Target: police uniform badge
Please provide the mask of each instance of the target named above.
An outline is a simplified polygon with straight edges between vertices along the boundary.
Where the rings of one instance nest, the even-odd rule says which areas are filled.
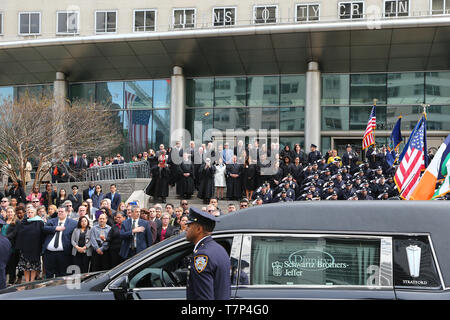
[[[206,268],[208,261],[208,257],[204,255],[199,255],[195,257],[194,258],[194,265],[197,272],[200,273]]]

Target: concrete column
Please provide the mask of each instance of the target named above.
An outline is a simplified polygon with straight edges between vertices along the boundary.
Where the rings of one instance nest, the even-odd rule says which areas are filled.
[[[321,137],[320,133],[321,127],[321,75],[318,62],[312,61],[308,63],[308,70],[306,73],[306,92],[305,115],[305,144],[304,149],[309,150],[311,144],[317,145],[320,151]]]
[[[54,82],[53,90],[53,94],[56,104],[56,106],[60,106],[65,103],[68,98],[68,83],[66,79],[66,75],[62,72],[56,72],[56,79]]]
[[[62,72],[56,72],[56,78],[53,84],[53,97],[55,102],[53,105],[53,113],[55,116],[56,123],[60,122],[56,119],[59,119],[58,114],[60,112],[62,112],[64,106],[67,102],[68,96],[68,83],[66,79],[66,75]],[[62,135],[60,140],[53,138],[53,148],[57,150],[56,152],[60,152],[64,153],[65,147],[64,141],[65,141],[64,135]]]
[[[170,126],[170,145],[173,146],[176,140],[183,140],[183,136],[182,131],[185,127],[185,106],[186,96],[185,79],[182,67],[176,66],[173,69],[173,73],[171,77],[171,103]]]

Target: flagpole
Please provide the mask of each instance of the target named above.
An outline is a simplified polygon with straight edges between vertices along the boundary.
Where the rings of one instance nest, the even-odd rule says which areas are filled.
[[[373,131],[373,137],[375,145],[376,146],[375,136],[376,126]],[[378,100],[379,99],[375,98],[373,100],[373,105],[376,106]]]

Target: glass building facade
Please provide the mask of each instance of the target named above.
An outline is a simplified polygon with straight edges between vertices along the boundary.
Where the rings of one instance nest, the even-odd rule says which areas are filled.
[[[403,73],[321,74],[321,149],[325,151],[336,146],[336,139],[349,138],[347,132],[365,130],[373,99],[377,99],[377,130],[385,133],[376,135],[377,144],[387,144],[389,134],[398,118],[402,115],[402,130],[407,131],[413,128],[420,116],[422,109],[421,104],[429,104],[427,111],[427,129],[431,131],[450,131],[450,72],[407,72]],[[185,125],[192,137],[202,137],[206,130],[214,128],[222,130],[231,129],[278,129],[280,133],[279,141],[282,148],[285,144],[304,143],[306,84],[305,75],[271,75],[267,76],[249,76],[194,78],[186,79],[186,96]],[[169,79],[76,83],[69,83],[69,99],[73,100],[91,101],[104,104],[112,112],[116,113],[121,124],[124,143],[118,151],[128,156],[151,148],[158,149],[159,144],[169,145],[170,131],[171,84]],[[0,100],[11,98],[17,99],[27,94],[38,96],[44,94],[53,94],[53,84],[26,86],[0,87]],[[361,140],[360,136],[352,138],[355,142]]]
[[[334,131],[365,130],[370,112],[373,99],[377,99],[376,115],[377,119],[377,130],[391,131],[398,118],[402,115],[402,130],[412,130],[420,117],[422,110],[421,104],[429,104],[427,111],[427,130],[446,131],[450,130],[450,72],[407,72],[403,73],[373,74],[322,74],[322,98],[321,102],[322,114],[321,128],[322,132],[322,150],[331,148],[331,137],[327,137],[326,131]],[[376,136],[376,141],[378,145],[388,144],[388,137]]]
[[[205,131],[212,128],[223,130],[230,129],[240,129],[244,130],[253,129],[257,130],[262,129],[278,129],[284,132],[293,132],[295,136],[280,137],[280,144],[303,141],[303,136],[298,132],[304,130],[305,80],[305,75],[279,75],[275,76],[264,76],[200,78],[186,79],[186,127],[192,137],[202,136]]]

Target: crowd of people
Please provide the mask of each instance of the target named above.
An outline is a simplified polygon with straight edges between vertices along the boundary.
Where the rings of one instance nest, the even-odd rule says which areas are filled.
[[[144,249],[169,237],[185,231],[188,218],[189,206],[187,200],[180,201],[179,207],[169,204],[162,205],[157,204],[147,209],[136,204],[123,202],[115,184],[110,184],[110,192],[104,194],[100,185],[92,183],[80,193],[77,185],[73,185],[68,196],[62,188],[57,192],[51,183],[47,183],[45,191],[41,193],[37,187],[26,197],[18,197],[13,194],[9,197],[2,195],[0,206],[0,224],[1,234],[11,242],[11,251],[5,270],[7,278],[0,275],[0,288],[19,283],[67,275],[68,266],[78,266],[79,272],[83,273],[110,269]],[[23,190],[19,181],[18,188]]]
[[[359,156],[348,144],[344,154],[340,157],[335,149],[329,150],[324,156],[313,143],[308,154],[303,150],[299,144],[295,144],[292,150],[288,144],[281,151],[274,142],[268,150],[265,145],[259,146],[258,140],[245,146],[241,140],[232,150],[226,143],[216,151],[210,143],[196,148],[193,140],[188,149],[183,151],[180,141],[166,152],[163,145],[150,164],[152,180],[145,192],[156,200],[164,203],[170,187],[176,187],[176,193],[181,198],[190,199],[197,191],[197,196],[207,204],[212,197],[230,200],[248,199],[252,204],[309,200],[382,200],[397,198],[398,191],[394,182],[395,166],[389,166],[386,160],[387,151],[385,147],[379,148],[372,146],[367,150],[365,162]],[[174,154],[183,159],[178,163],[172,160]]]
[[[275,143],[268,148],[255,142],[246,146],[240,141],[233,149],[226,143],[215,150],[211,142],[196,148],[194,142],[184,151],[179,141],[173,148],[165,149],[163,144],[158,151],[143,152],[141,157],[133,157],[133,161],[149,161],[151,180],[145,191],[153,197],[153,205],[124,202],[114,183],[109,186],[109,192],[104,192],[100,183],[91,181],[86,189],[80,191],[76,184],[72,184],[70,192],[47,181],[44,192],[36,185],[27,196],[22,181],[14,181],[10,187],[5,186],[5,195],[0,191],[0,220],[1,234],[11,241],[11,252],[6,268],[8,285],[65,275],[69,265],[77,265],[81,272],[107,270],[153,244],[185,231],[189,212],[189,200],[194,194],[206,204],[200,210],[215,216],[219,216],[250,207],[275,202],[322,200],[377,200],[398,199],[398,192],[393,179],[395,168],[387,164],[385,148],[370,147],[366,154],[366,160],[362,161],[351,145],[347,145],[346,152],[340,156],[336,150],[329,150],[324,156],[313,143],[308,154],[297,143],[292,150],[287,144],[281,151]],[[178,207],[166,202],[170,187],[174,187],[180,200]],[[90,166],[99,164],[98,158],[91,162],[83,155],[80,160],[69,160],[74,164],[83,162]],[[226,211],[219,209],[219,201],[227,201]],[[239,199],[239,208],[233,203]]]

